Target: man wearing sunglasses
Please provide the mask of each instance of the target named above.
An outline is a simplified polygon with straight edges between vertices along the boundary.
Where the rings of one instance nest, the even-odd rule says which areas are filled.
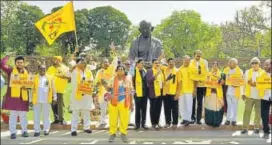
[[[206,80],[208,72],[209,72],[208,67],[208,61],[202,58],[202,53],[200,50],[196,50],[194,53],[194,59],[191,60],[189,68],[190,76],[191,78],[194,82],[197,87],[193,94],[194,100],[193,98],[192,119],[193,123],[195,120],[195,110],[196,100],[197,102],[197,113],[196,120],[197,124],[203,124],[201,123],[202,115],[203,99],[205,95],[206,89],[203,82]]]
[[[260,63],[260,61],[257,57],[253,57],[250,63],[251,64],[251,68],[245,72],[245,83],[246,83],[245,87],[245,91],[243,96],[243,100],[245,100],[245,107],[243,119],[243,129],[241,133],[244,134],[248,132],[250,119],[252,110],[254,106],[255,114],[254,126],[255,125],[254,133],[259,133],[260,126],[261,110],[261,101],[259,96],[259,92],[256,87],[256,79],[260,74],[264,72],[264,70],[259,67]]]

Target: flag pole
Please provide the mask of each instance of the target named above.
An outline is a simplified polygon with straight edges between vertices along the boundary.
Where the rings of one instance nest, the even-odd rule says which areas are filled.
[[[78,41],[76,28],[76,24],[75,23],[75,28],[74,32],[75,36],[76,44],[74,52],[75,54],[78,50]],[[74,14],[74,24],[75,22],[75,16],[74,7],[73,0],[71,0]]]

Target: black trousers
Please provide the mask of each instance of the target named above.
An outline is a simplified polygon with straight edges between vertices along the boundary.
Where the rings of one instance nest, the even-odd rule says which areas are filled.
[[[228,112],[227,111],[227,102],[226,98],[227,90],[227,86],[225,85],[221,86],[223,87],[223,92],[224,106],[224,113]]]
[[[137,97],[135,94],[134,98],[135,102],[135,123],[136,127],[140,127],[140,124],[143,126],[141,127],[145,126],[146,120],[146,115],[147,101],[147,97],[145,96],[141,97]]]
[[[57,93],[57,104],[53,105],[53,104],[51,105],[54,116],[54,120],[57,121],[62,121],[64,120],[63,115],[64,117],[63,113],[64,115],[64,105],[63,94],[59,93]]]
[[[155,98],[150,98],[150,114],[151,124],[154,125],[158,125],[159,123],[160,116],[161,112],[162,104],[162,97],[157,97]]]
[[[261,101],[261,115],[263,127],[264,134],[265,133],[269,134],[270,133],[269,120],[269,114],[270,108],[272,104],[272,101],[262,100]]]
[[[172,125],[170,124],[177,125],[178,121],[178,100],[176,100],[174,99],[175,95],[167,95],[163,97],[164,110],[165,116],[165,120],[166,124]]]
[[[198,87],[197,90],[197,95],[198,96],[194,97],[193,101],[192,116],[191,115],[192,120],[200,121],[202,117],[202,112],[203,108],[202,110],[203,104],[203,99],[206,93],[206,88],[204,87]],[[196,100],[197,102],[197,115],[195,119],[195,112]]]

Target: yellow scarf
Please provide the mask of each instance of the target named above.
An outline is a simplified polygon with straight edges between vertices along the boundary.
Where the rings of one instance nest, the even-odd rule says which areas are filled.
[[[175,95],[177,90],[177,69],[175,67],[172,69],[171,69],[167,67],[164,71],[165,77],[167,77],[171,74],[171,75],[175,75],[175,77],[167,81],[165,81],[163,89],[163,94],[165,95],[169,94],[167,95]],[[168,78],[164,78],[166,79]]]
[[[76,96],[76,100],[81,100],[82,98],[82,94],[83,94],[79,89],[78,91],[78,86],[82,83],[92,80],[92,73],[89,69],[85,69],[85,70],[84,72],[86,77],[84,82],[84,80],[82,80],[84,76],[82,76],[81,71],[79,68],[76,68],[77,72],[77,85]],[[93,92],[89,92],[90,94]]]
[[[13,68],[10,79],[11,95],[12,98],[19,98],[21,93],[22,95],[23,102],[24,101],[28,101],[28,95],[27,90],[23,89],[21,91],[21,87],[17,86],[16,86],[13,84],[12,83],[13,81],[18,79],[23,80],[28,79],[29,77],[28,73],[26,69],[24,69],[24,73],[22,74],[18,72],[17,68]]]
[[[111,79],[113,78],[115,74],[114,67],[111,65],[106,69],[103,68],[98,71],[96,76],[95,81],[96,83],[100,82],[100,84],[102,79],[103,79],[107,81],[113,80]],[[103,85],[102,84],[98,86],[98,95],[100,103],[104,98],[104,94],[106,93],[106,91]]]
[[[191,75],[190,76],[192,80],[197,81],[203,81],[201,82],[205,81],[208,73],[206,69],[205,63],[204,59],[200,58],[199,63],[200,61],[201,73],[200,75],[199,72],[199,71],[197,67],[196,61],[197,60],[193,59],[189,66],[189,70]]]
[[[241,92],[240,91],[241,87],[233,87],[235,88],[235,92],[234,96],[238,99],[240,98]],[[240,75],[238,76],[243,77],[242,72],[241,74],[241,69],[237,66],[236,65],[235,72],[235,73],[231,75]],[[231,69],[227,69],[226,72],[226,79],[228,79],[228,77],[227,77]],[[226,85],[228,85],[227,83]]]
[[[142,83],[142,78],[140,74],[140,70],[136,67],[135,81],[136,95],[138,97],[143,97],[143,83],[142,85],[143,81]]]
[[[154,86],[155,96],[158,97],[162,95],[161,92],[161,85],[163,85],[164,76],[163,76],[162,72],[155,78],[154,82]],[[157,74],[158,70],[153,67],[152,70],[154,76]]]
[[[249,69],[248,73],[248,77],[245,83],[246,83],[245,90],[245,95],[246,97],[250,97],[251,93],[250,95],[251,91],[251,87],[248,83],[249,80],[252,80],[253,69],[251,69],[253,68]],[[263,71],[260,67],[258,70],[258,75],[256,77],[261,74],[264,70]]]
[[[212,72],[211,71],[208,75],[210,80],[216,80],[218,81],[220,79],[221,75],[220,71],[218,70],[215,74]],[[220,99],[223,99],[223,92],[222,87],[221,85],[217,87],[216,90],[217,97]],[[211,92],[212,88],[207,87],[206,93],[206,97],[210,97],[211,96]]]
[[[272,81],[271,80],[271,76],[268,75],[266,71],[265,73],[264,70],[256,79],[256,88],[259,90],[259,94],[261,98],[263,98],[265,94],[265,90],[267,90],[271,89],[271,85]]]
[[[37,104],[38,97],[39,91],[39,82],[40,78],[39,80],[40,75],[38,74],[37,74],[34,79],[34,83],[33,94],[32,102],[34,105]],[[48,103],[52,103],[53,92],[52,89],[52,78],[47,75],[46,76],[48,84]]]

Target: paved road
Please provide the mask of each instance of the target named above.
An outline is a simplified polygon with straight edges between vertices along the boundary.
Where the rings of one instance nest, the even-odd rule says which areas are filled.
[[[263,134],[257,135],[250,131],[248,135],[242,135],[238,132],[224,131],[148,131],[142,132],[144,131],[138,131],[130,130],[128,134],[129,140],[128,144],[189,144],[271,144],[271,136],[269,140],[262,139],[259,136]],[[90,134],[83,133],[82,131],[79,132],[77,137],[71,137],[70,132],[68,131],[51,131],[50,136],[33,137],[33,129],[30,132],[30,137],[26,138],[22,138],[18,133],[17,139],[13,140],[9,139],[9,132],[7,131],[1,132],[1,144],[108,144],[108,132],[104,130],[97,130]],[[123,144],[118,133],[116,140],[111,144]]]

